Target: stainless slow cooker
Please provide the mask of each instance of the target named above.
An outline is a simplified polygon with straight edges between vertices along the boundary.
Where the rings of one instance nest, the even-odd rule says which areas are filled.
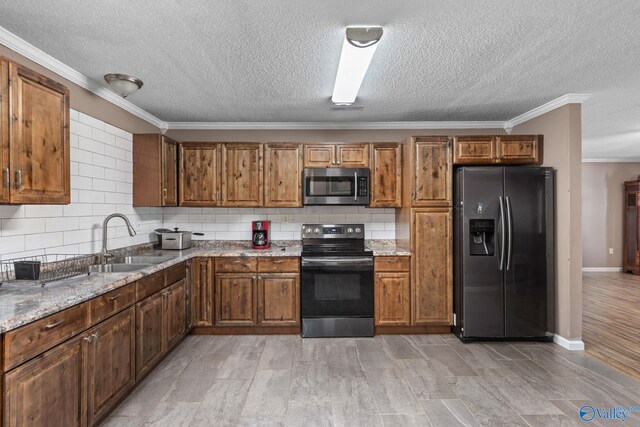
[[[168,229],[158,229],[154,230],[157,235],[161,249],[178,250],[189,249],[191,246],[192,238],[192,234],[195,235],[203,236],[203,233],[193,233],[190,231],[180,231],[177,227],[172,230]]]

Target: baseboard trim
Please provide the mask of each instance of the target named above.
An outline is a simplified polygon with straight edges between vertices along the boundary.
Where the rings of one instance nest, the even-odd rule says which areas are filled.
[[[584,346],[584,342],[581,340],[570,340],[563,337],[559,335],[555,334],[553,341],[557,344],[571,351],[583,351],[585,347]]]
[[[582,270],[584,272],[620,272],[624,271],[622,267],[583,267]]]

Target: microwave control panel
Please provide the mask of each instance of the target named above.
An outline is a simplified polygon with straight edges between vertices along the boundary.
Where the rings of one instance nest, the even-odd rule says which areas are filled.
[[[366,197],[368,194],[368,181],[367,177],[358,177],[357,188],[357,192],[358,196]]]

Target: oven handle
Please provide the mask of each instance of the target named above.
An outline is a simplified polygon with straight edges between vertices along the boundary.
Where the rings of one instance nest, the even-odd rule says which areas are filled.
[[[355,181],[354,184],[354,201],[357,201],[358,199],[358,176],[357,172],[354,172]]]
[[[365,266],[373,266],[373,257],[354,257],[350,258],[334,257],[319,257],[307,258],[303,257],[301,260],[301,267],[312,266],[324,267],[335,266],[346,266],[344,267],[352,266],[356,267]]]

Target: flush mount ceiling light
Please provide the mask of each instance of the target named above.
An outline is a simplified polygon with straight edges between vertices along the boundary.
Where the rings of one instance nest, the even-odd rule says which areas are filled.
[[[105,80],[110,86],[113,90],[124,98],[133,93],[139,89],[143,86],[143,82],[139,79],[125,74],[106,74],[104,77]]]
[[[383,32],[382,27],[347,27],[346,34],[343,44],[333,94],[331,99],[334,104],[339,105],[350,105],[355,101],[360,87]]]

